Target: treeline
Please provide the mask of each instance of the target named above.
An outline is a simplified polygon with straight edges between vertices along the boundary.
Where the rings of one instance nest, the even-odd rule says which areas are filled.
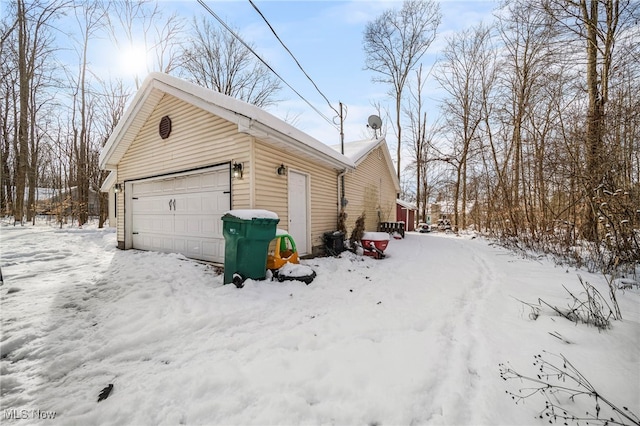
[[[0,91],[2,102],[0,109],[0,149],[1,153],[0,214],[14,218],[14,223],[24,223],[35,219],[36,214],[45,213],[54,216],[61,224],[70,219],[82,225],[92,216],[98,217],[101,227],[107,216],[107,199],[100,189],[108,174],[97,167],[100,150],[119,121],[131,96],[139,86],[144,75],[113,76],[98,68],[91,60],[106,42],[124,54],[137,47],[137,54],[149,57],[142,73],[159,71],[176,75],[262,107],[270,105],[281,84],[230,33],[217,28],[204,16],[190,20],[164,11],[161,2],[121,0],[108,1],[34,0],[15,0],[5,5],[0,21]],[[40,193],[39,188],[46,188],[46,195]]]
[[[574,259],[595,269],[611,269],[621,264],[637,266],[640,258],[640,3],[633,0],[514,0],[502,3],[493,26],[481,24],[448,37],[440,60],[431,72],[445,96],[441,100],[441,116],[427,127],[427,117],[419,110],[425,96],[424,70],[417,68],[405,104],[409,136],[402,139],[411,157],[405,178],[418,175],[417,192],[413,183],[403,187],[418,204],[424,217],[428,206],[435,201],[448,201],[452,223],[456,229],[472,228],[493,235],[519,247],[541,249]]]

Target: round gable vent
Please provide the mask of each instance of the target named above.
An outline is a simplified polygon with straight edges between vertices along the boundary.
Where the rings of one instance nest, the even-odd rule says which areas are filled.
[[[167,139],[169,136],[171,132],[171,119],[167,116],[163,116],[160,121],[159,128],[159,134],[162,139]]]

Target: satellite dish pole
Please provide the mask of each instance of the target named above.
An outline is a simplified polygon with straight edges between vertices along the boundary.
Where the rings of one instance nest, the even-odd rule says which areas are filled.
[[[344,154],[344,136],[343,125],[344,121],[343,110],[343,106],[342,102],[339,102],[340,122],[340,130],[341,150],[341,154],[345,155]]]

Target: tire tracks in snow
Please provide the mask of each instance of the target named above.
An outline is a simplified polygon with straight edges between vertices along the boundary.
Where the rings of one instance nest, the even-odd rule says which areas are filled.
[[[482,375],[490,372],[483,371],[482,360],[489,349],[484,341],[483,336],[486,331],[482,329],[482,316],[487,300],[496,281],[496,276],[493,265],[474,246],[475,242],[464,240],[458,242],[460,251],[471,251],[470,257],[462,254],[461,258],[469,257],[473,263],[463,266],[470,280],[462,282],[459,296],[438,328],[439,340],[443,345],[440,351],[440,357],[435,367],[437,372],[434,384],[428,391],[429,397],[426,424],[477,424],[482,418],[477,409],[481,402],[481,394],[486,391],[482,386]]]

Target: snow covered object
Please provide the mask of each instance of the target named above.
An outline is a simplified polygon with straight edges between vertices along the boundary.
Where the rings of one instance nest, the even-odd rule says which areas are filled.
[[[288,263],[299,264],[299,257],[295,242],[292,237],[288,232],[281,229],[277,229],[276,236],[270,243],[267,258],[267,268],[271,270],[276,270]]]
[[[274,272],[274,276],[277,280],[281,282],[287,280],[291,280],[302,281],[308,285],[313,281],[316,276],[316,272],[309,266],[300,264],[287,263],[282,267]]]
[[[308,284],[312,282],[316,274],[310,267],[300,264],[295,242],[291,235],[286,231],[279,229],[276,232],[276,237],[270,242],[267,258],[267,268],[273,272],[275,278],[282,282],[285,280],[297,280],[302,281]]]
[[[362,247],[364,251],[364,255],[373,257],[377,259],[381,259],[385,257],[384,251],[387,247],[390,238],[388,233],[384,232],[365,232],[362,237],[361,241]]]

